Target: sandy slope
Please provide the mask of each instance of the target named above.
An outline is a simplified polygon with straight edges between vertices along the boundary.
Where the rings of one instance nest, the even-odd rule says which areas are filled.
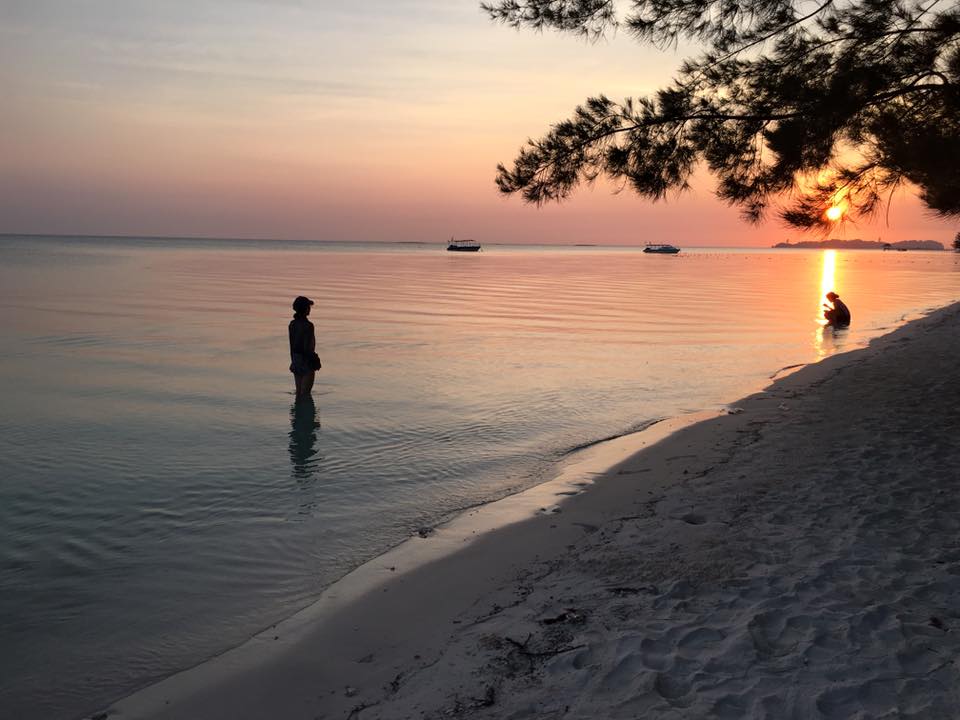
[[[960,716],[960,500],[956,491],[960,464],[960,306],[952,306],[877,341],[869,348],[812,365],[737,404],[739,412],[696,424],[633,456],[554,512],[488,534],[462,550],[341,602],[320,617],[294,623],[255,640],[239,660],[226,656],[133,696],[111,709],[121,717],[378,718],[952,718]]]

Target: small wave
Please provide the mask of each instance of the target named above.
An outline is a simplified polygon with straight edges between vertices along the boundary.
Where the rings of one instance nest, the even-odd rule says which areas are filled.
[[[649,429],[654,425],[664,421],[667,418],[656,418],[633,426],[621,432],[597,439],[585,442],[566,449],[560,452],[560,457],[565,457],[569,455],[596,445]]]
[[[771,379],[775,379],[785,372],[806,366],[809,363],[799,363],[782,367],[769,376]]]

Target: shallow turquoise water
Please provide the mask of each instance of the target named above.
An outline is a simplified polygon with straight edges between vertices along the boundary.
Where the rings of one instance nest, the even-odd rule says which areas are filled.
[[[637,249],[487,247],[479,254],[448,254],[438,245],[350,245],[264,242],[0,237],[0,386],[0,702],[4,717],[72,719],[138,687],[218,653],[306,604],[327,584],[388,547],[463,508],[547,478],[570,448],[641,426],[655,418],[720,406],[759,388],[777,369],[856,347],[913,315],[957,299],[960,265],[954,253],[838,252],[833,257],[834,285],[854,311],[854,327],[834,335],[816,323],[826,265],[822,251],[687,249],[677,257],[643,255]],[[301,292],[317,300],[314,317],[323,366],[311,406],[293,408],[286,344],[289,301]]]

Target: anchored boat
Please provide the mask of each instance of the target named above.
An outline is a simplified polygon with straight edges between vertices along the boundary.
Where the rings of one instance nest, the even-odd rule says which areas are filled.
[[[658,243],[647,243],[643,250],[644,253],[665,254],[675,254],[679,253],[681,249],[670,244]]]
[[[471,252],[475,252],[481,249],[480,243],[474,240],[470,239],[455,240],[452,236],[447,247],[447,251]]]

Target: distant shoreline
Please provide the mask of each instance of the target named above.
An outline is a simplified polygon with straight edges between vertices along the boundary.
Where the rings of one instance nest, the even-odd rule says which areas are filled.
[[[830,239],[821,241],[802,241],[794,243],[786,242],[777,243],[771,247],[776,248],[823,249],[878,249],[943,251],[947,249],[941,242],[930,240],[910,240],[887,243],[880,241],[870,241],[858,239],[847,240],[841,239]]]

